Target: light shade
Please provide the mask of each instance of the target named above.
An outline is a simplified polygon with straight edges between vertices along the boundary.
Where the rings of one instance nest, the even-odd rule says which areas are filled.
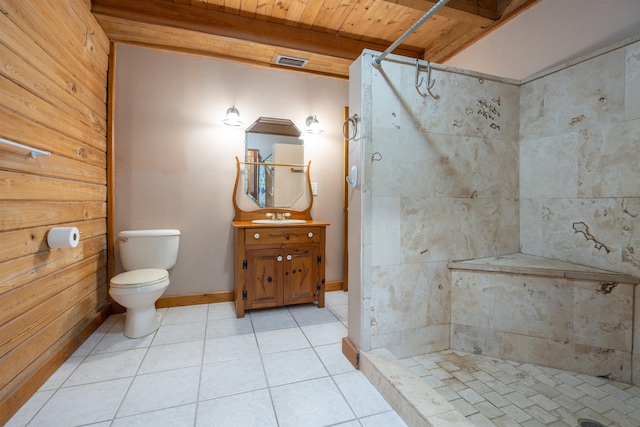
[[[225,125],[232,126],[240,126],[244,123],[240,120],[240,115],[238,110],[233,106],[227,110],[225,118],[224,117],[223,122]]]
[[[307,130],[306,128],[306,133],[311,134],[323,134],[324,132],[315,115],[313,116],[308,116],[306,120]]]

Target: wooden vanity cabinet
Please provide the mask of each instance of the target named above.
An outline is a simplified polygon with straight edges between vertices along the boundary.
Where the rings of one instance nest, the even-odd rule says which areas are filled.
[[[325,232],[327,224],[310,221],[306,224],[281,226],[254,224],[249,221],[233,221],[236,232],[235,279],[235,300],[237,317],[244,317],[245,310],[317,302],[319,307],[324,307],[325,277]]]

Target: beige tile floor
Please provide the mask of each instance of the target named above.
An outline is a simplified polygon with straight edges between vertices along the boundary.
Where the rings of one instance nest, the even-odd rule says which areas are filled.
[[[580,419],[594,421],[606,426],[640,427],[640,387],[596,377],[524,363],[519,363],[502,359],[448,350],[399,360],[400,363],[419,376],[477,426],[498,427],[516,426],[535,427],[543,426],[562,427],[578,427]]]
[[[321,426],[338,425],[347,427],[406,426],[360,371],[354,369],[341,353],[341,340],[346,334],[347,295],[340,291],[327,293],[327,307],[322,309],[310,305],[250,312],[242,319],[235,318],[233,302],[164,309],[162,325],[156,333],[140,339],[127,339],[122,335],[123,315],[111,315],[17,413],[6,426],[170,426],[261,426]]]

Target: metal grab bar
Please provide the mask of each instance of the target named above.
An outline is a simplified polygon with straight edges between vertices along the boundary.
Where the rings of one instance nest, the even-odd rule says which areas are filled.
[[[35,158],[39,156],[50,156],[51,152],[38,149],[25,145],[18,143],[2,138],[0,138],[0,143],[11,146],[19,148],[30,151],[31,157]]]
[[[449,1],[447,0],[440,0],[428,11],[417,21],[402,35],[380,55],[374,57],[373,62],[373,66],[379,66],[382,60],[390,53],[394,50],[409,36],[419,27]]]

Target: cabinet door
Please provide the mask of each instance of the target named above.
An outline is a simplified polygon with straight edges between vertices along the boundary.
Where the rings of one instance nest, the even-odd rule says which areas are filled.
[[[318,267],[317,267],[319,251],[317,246],[304,246],[293,248],[285,248],[284,251],[286,262],[284,272],[284,285],[283,289],[284,299],[284,304],[295,304],[311,302],[317,300],[317,288],[319,281]]]
[[[245,304],[245,309],[256,308],[263,308],[283,305],[283,300],[281,286],[283,279],[283,270],[284,260],[280,249],[251,249],[246,251],[247,261],[247,271],[245,277],[245,289],[247,292],[247,296]]]

